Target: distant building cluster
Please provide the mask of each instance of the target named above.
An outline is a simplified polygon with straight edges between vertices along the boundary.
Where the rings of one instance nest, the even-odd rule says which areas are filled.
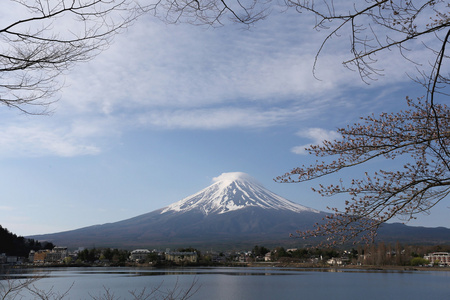
[[[6,254],[0,254],[0,264],[7,264],[14,265],[28,263],[39,265],[42,264],[61,263],[73,261],[77,258],[77,251],[73,252],[69,252],[67,247],[55,247],[50,250],[39,250],[37,251],[31,250],[28,257],[7,256]]]
[[[348,251],[331,252],[327,254],[323,252],[308,253],[306,249],[285,249],[281,247],[272,250],[256,246],[252,251],[208,252],[201,254],[195,249],[189,248],[179,251],[138,249],[132,251],[113,249],[87,249],[81,248],[72,252],[66,247],[55,247],[49,250],[30,251],[29,256],[25,257],[10,256],[0,253],[0,265],[18,265],[27,263],[35,265],[85,263],[106,266],[117,265],[117,263],[158,265],[163,264],[177,264],[181,265],[201,263],[242,263],[265,262],[300,262],[314,265],[319,264],[337,267],[355,264],[362,265],[387,265],[385,260],[390,259],[400,265],[408,264],[410,257],[405,260],[400,260],[406,255],[405,249],[398,252],[391,250],[376,251],[372,250],[360,255],[356,250]],[[432,252],[422,256],[425,263],[419,263],[423,266],[433,266],[450,267],[450,252]],[[417,255],[411,258],[421,258]]]
[[[67,247],[55,247],[51,250],[40,250],[36,252],[32,250],[31,250],[29,255],[28,260],[31,263],[38,264],[51,263],[55,263],[64,262],[65,259],[69,257],[74,256],[73,254],[69,254]]]
[[[51,250],[30,251],[28,258],[13,256],[8,256],[5,254],[0,254],[0,264],[7,264],[14,265],[18,264],[29,263],[38,265],[43,264],[52,264],[73,262],[77,260],[80,249],[73,252],[69,252],[67,247],[55,247]],[[176,263],[194,263],[198,262],[198,256],[197,252],[173,252],[168,250],[165,252],[157,251],[155,250],[151,251],[147,249],[137,249],[130,252],[129,262],[145,262],[149,257],[149,255],[154,254],[162,260],[168,261],[172,261]],[[105,262],[105,260],[101,261],[98,262]]]
[[[8,256],[4,253],[0,255],[0,264],[11,264],[13,265],[18,264],[22,264],[26,262],[36,264],[50,263],[54,263],[63,262],[68,256],[69,258],[69,253],[66,247],[55,247],[51,250],[43,250],[35,251],[31,250],[29,254],[28,258],[15,256]]]
[[[198,255],[196,251],[190,252],[172,252],[168,250],[163,254],[154,250],[153,252],[147,249],[136,249],[131,252],[130,256],[130,260],[134,262],[144,262],[152,253],[156,253],[160,257],[164,256],[165,261],[171,261],[177,263],[194,263],[198,262]]]

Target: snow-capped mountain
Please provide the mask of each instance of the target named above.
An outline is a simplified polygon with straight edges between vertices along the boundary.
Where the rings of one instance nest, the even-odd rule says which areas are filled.
[[[172,204],[162,210],[161,214],[169,212],[185,212],[193,210],[201,211],[204,215],[213,214],[221,214],[250,207],[259,207],[264,209],[287,210],[297,212],[302,212],[306,211],[319,213],[319,211],[297,204],[275,194],[262,186],[253,178],[247,174],[240,172],[232,172],[230,173],[224,173],[213,179],[214,183],[201,191],[182,200]]]
[[[213,184],[195,194],[161,209],[129,219],[113,223],[92,226],[65,232],[33,236],[29,238],[51,241],[56,245],[72,248],[85,247],[114,247],[131,249],[135,248],[196,247],[200,249],[241,249],[261,245],[268,247],[274,246],[299,247],[306,241],[290,238],[290,234],[300,230],[312,229],[314,224],[321,221],[327,214],[287,200],[262,187],[256,180],[243,173],[225,173],[213,179]],[[394,236],[396,241],[411,243],[427,241],[450,242],[450,229],[442,228],[423,228],[411,227],[401,224],[386,224],[383,228],[388,238]]]

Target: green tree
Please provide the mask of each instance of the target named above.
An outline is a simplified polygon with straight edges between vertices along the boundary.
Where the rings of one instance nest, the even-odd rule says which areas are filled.
[[[68,256],[69,257],[65,257],[64,259],[64,263],[67,264],[71,264],[73,262],[73,258]]]
[[[291,257],[291,254],[284,249],[284,247],[276,247],[271,253],[271,259],[274,261],[276,261],[280,259],[280,258]]]
[[[114,249],[112,252],[112,260],[113,262],[124,263],[127,261],[130,255],[130,252],[126,250]]]
[[[158,253],[154,252],[151,252],[151,253],[147,255],[147,257],[146,262],[150,262],[157,263],[161,261],[161,257]]]
[[[54,247],[53,243],[45,242],[41,243],[35,240],[22,237],[12,233],[7,229],[0,226],[0,253],[4,253],[10,256],[18,256],[27,257],[30,251],[32,250],[36,251],[46,249],[53,249]]]
[[[264,256],[269,252],[271,251],[263,246],[257,246],[256,244],[252,250],[253,255],[256,256]]]
[[[428,265],[429,263],[429,261],[421,257],[416,257],[412,258],[410,262],[411,266]]]
[[[78,255],[78,259],[82,261],[83,262],[90,262],[90,263],[94,262],[100,258],[101,254],[101,250],[94,248],[90,249],[85,249],[79,252]]]
[[[102,253],[103,258],[108,260],[111,261],[112,261],[114,255],[113,251],[109,248],[107,248],[103,250]]]
[[[291,252],[291,256],[294,258],[303,259],[309,258],[310,257],[310,253],[309,253],[308,249],[296,249],[296,250]]]

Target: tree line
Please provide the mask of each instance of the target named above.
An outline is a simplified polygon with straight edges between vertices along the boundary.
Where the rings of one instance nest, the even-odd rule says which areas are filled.
[[[27,257],[30,251],[33,250],[35,251],[47,249],[53,249],[54,245],[49,242],[40,242],[33,239],[28,239],[17,235],[10,232],[5,228],[0,225],[0,253],[4,253],[8,256],[16,256]]]

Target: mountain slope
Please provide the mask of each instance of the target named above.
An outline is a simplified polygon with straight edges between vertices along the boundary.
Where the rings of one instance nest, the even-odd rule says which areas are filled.
[[[57,245],[66,246],[70,248],[85,247],[155,248],[166,247],[196,247],[202,249],[238,249],[255,245],[274,246],[282,245],[287,247],[300,246],[305,242],[299,239],[292,239],[289,235],[297,230],[311,229],[316,222],[320,222],[327,214],[287,200],[264,188],[247,174],[237,172],[233,173],[225,173],[214,179],[213,184],[195,194],[161,209],[119,222],[93,226],[60,233],[32,236],[34,239],[50,241]],[[385,240],[399,239],[411,243],[419,243],[425,241],[435,243],[450,242],[450,228],[427,229],[411,227],[400,224],[384,224],[379,236]]]

